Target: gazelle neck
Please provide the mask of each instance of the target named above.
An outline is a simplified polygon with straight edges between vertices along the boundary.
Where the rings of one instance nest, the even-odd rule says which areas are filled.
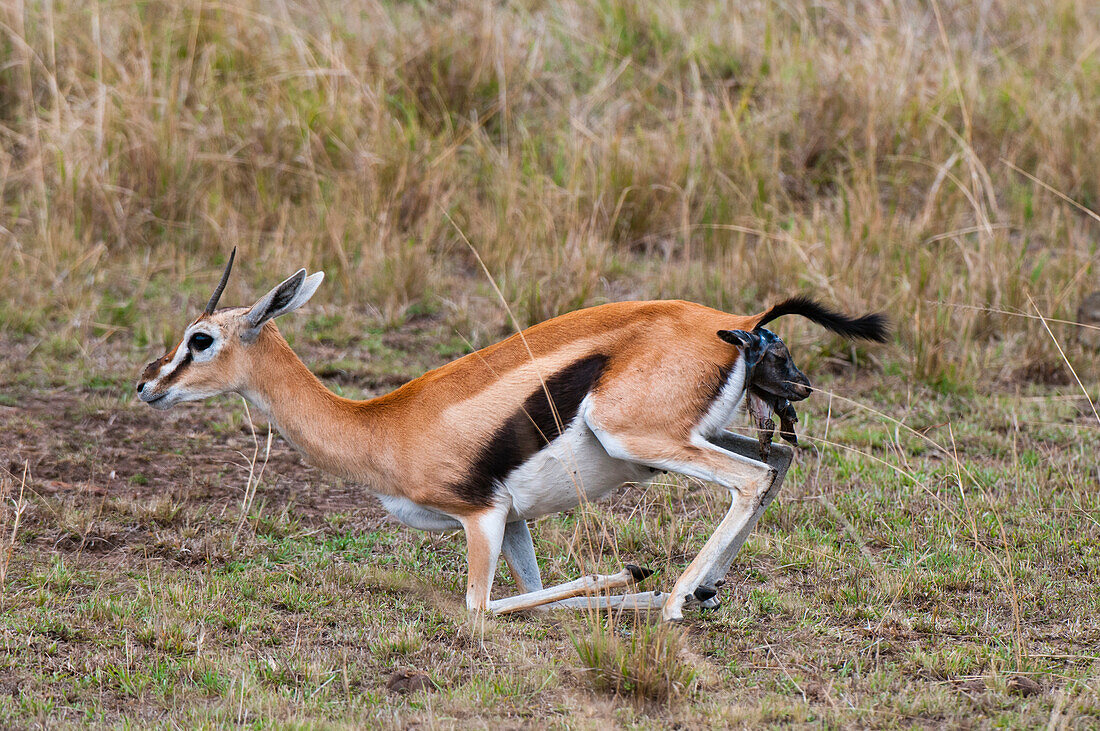
[[[244,385],[238,392],[275,424],[280,433],[314,465],[328,472],[364,483],[377,491],[387,492],[375,449],[386,442],[382,434],[381,408],[371,401],[352,401],[329,391],[292,350],[273,323],[268,323],[255,342],[249,346],[250,356]]]

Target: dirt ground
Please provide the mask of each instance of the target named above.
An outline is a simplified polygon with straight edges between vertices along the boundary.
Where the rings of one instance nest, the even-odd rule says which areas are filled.
[[[116,403],[91,404],[80,394],[59,393],[51,397],[29,396],[16,407],[0,405],[0,429],[5,433],[8,473],[19,478],[25,466],[35,478],[36,493],[42,497],[77,500],[89,506],[104,496],[119,500],[151,500],[167,494],[184,503],[220,513],[240,505],[256,445],[263,452],[266,443],[267,423],[256,425],[256,440],[247,422],[236,426],[225,423],[225,406],[190,405],[165,414],[136,403],[120,409]],[[292,504],[295,514],[307,525],[320,524],[325,515],[344,513],[354,515],[357,527],[367,529],[379,526],[386,516],[376,500],[360,488],[335,479],[306,464],[284,441],[275,438],[266,464],[263,497],[270,510],[279,511]],[[120,549],[132,541],[123,536],[114,541],[90,536],[90,544],[104,544],[96,550]]]
[[[470,627],[463,608],[464,546],[461,536],[419,534],[392,521],[365,491],[311,468],[277,435],[266,458],[266,424],[250,427],[240,400],[224,398],[158,413],[132,398],[126,365],[109,362],[82,383],[26,383],[9,361],[0,419],[6,551],[1,662],[7,669],[0,718],[13,725],[337,725],[523,727],[820,725],[952,727],[1031,726],[1056,718],[1084,727],[1100,722],[1097,681],[1100,616],[1094,584],[1100,571],[1096,454],[1100,441],[1088,403],[1068,390],[1002,388],[983,394],[938,394],[881,374],[840,373],[823,379],[827,395],[812,398],[801,415],[804,444],[782,494],[733,566],[717,612],[689,616],[683,627],[664,637],[646,623],[535,615]],[[630,560],[659,570],[651,586],[665,589],[698,548],[724,507],[722,497],[700,483],[661,477],[648,486],[626,485],[611,501],[539,521],[533,528],[545,578],[553,582]],[[308,362],[343,362],[323,374],[331,386],[367,395],[385,390],[421,364],[444,361],[424,334],[391,343],[409,355],[386,364],[318,342],[303,346]],[[658,668],[660,683],[636,677],[644,668]],[[503,569],[494,594],[513,591]],[[21,488],[26,504],[14,525]],[[672,655],[646,655],[672,646]]]

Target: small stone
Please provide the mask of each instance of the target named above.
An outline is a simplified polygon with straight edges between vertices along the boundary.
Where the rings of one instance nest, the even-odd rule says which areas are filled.
[[[962,691],[975,693],[984,692],[987,686],[985,680],[981,678],[975,678],[963,682],[959,687]]]
[[[425,674],[415,670],[399,669],[391,674],[386,682],[386,690],[398,694],[409,694],[424,690],[435,690],[436,686],[430,678]]]
[[[1100,290],[1087,295],[1082,301],[1076,315],[1077,322],[1088,327],[1076,327],[1078,341],[1087,347],[1100,349],[1100,310]]]
[[[1040,684],[1029,677],[1016,675],[1012,677],[1007,684],[1007,688],[1010,693],[1026,697],[1038,694],[1042,692],[1042,688]]]

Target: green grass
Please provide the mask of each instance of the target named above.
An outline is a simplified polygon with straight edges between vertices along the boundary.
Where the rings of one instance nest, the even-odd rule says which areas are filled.
[[[424,534],[396,527],[361,499],[352,510],[318,511],[302,492],[341,496],[348,486],[314,472],[281,474],[297,460],[278,439],[252,512],[236,532],[246,467],[233,453],[250,453],[251,436],[237,427],[212,438],[197,431],[184,438],[181,468],[191,482],[166,495],[172,476],[151,471],[148,485],[117,473],[110,493],[38,494],[43,483],[33,478],[0,601],[0,661],[19,691],[0,697],[0,718],[13,725],[46,723],[225,725],[502,725],[814,725],[887,727],[987,723],[1022,728],[1045,724],[1056,711],[1078,725],[1100,724],[1100,696],[1096,687],[1100,508],[1091,471],[1100,434],[1071,395],[986,393],[967,402],[923,387],[908,393],[894,377],[863,376],[818,383],[835,398],[815,396],[803,411],[804,446],[781,494],[734,564],[718,611],[691,614],[677,633],[632,616],[610,621],[565,614],[502,618],[471,625],[463,606],[464,545],[461,536]],[[722,513],[726,499],[711,487],[665,476],[646,488],[627,488],[612,501],[539,521],[534,528],[538,556],[547,582],[631,561],[659,570],[649,585],[666,591]],[[122,420],[116,443],[162,417],[119,397],[100,406]],[[389,674],[403,668],[425,673],[435,689],[400,696],[385,690]],[[188,407],[187,423],[232,419],[239,407],[231,404]],[[23,422],[48,428],[55,405],[25,410]],[[1039,681],[1039,695],[1019,696],[1010,681],[1019,675]],[[169,433],[145,447],[155,454],[181,436]],[[67,468],[95,470],[95,454]],[[64,440],[81,427],[74,421],[54,436]],[[510,579],[502,568],[497,591],[510,592]],[[20,442],[16,452],[33,456],[34,444]],[[900,428],[880,414],[901,416]]]

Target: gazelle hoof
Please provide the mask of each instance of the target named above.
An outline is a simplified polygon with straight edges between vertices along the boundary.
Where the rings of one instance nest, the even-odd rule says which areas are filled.
[[[707,586],[700,586],[695,589],[693,596],[695,600],[701,604],[713,598],[717,593],[717,589]]]
[[[625,569],[630,572],[633,582],[638,583],[642,581],[655,573],[653,570],[635,565],[631,564],[625,565]]]
[[[687,601],[693,599],[692,595],[686,595],[681,599],[671,595],[662,610],[662,621],[670,623],[678,623],[683,621],[683,615],[682,610]]]

